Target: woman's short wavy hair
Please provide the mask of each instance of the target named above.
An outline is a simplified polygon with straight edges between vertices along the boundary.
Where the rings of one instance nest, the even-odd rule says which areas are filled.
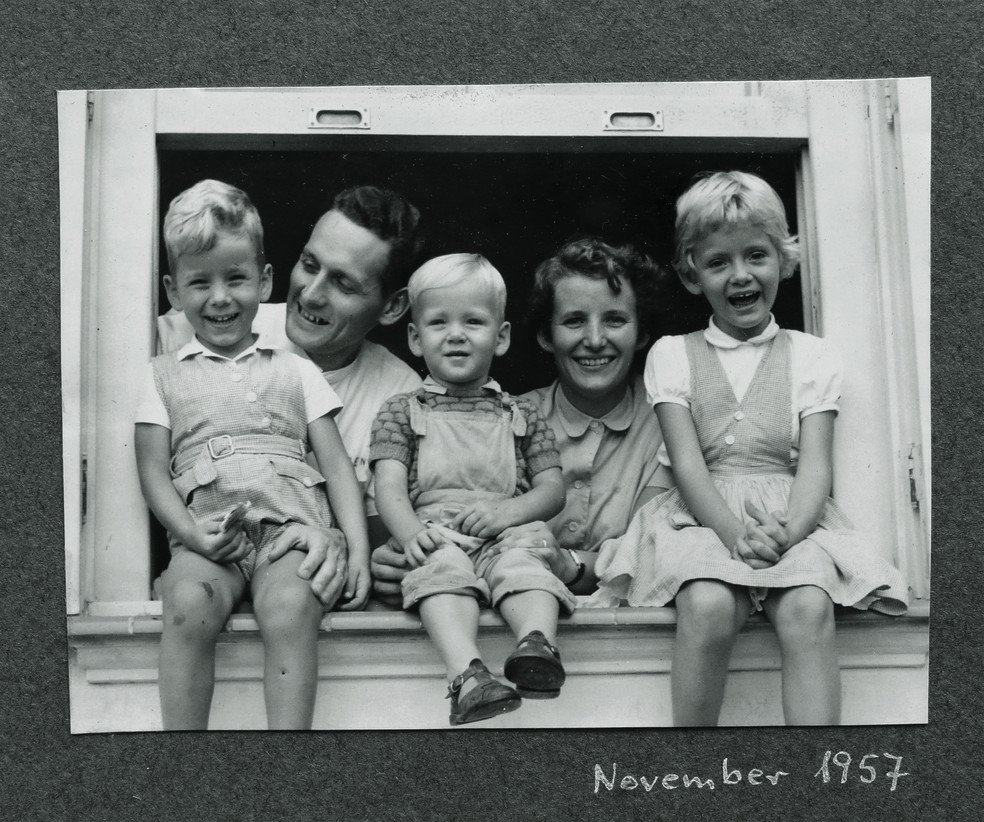
[[[676,247],[673,265],[681,278],[693,279],[693,249],[702,239],[721,228],[742,225],[756,225],[769,237],[780,256],[782,277],[790,277],[801,259],[797,238],[790,235],[785,209],[777,193],[765,180],[754,174],[738,171],[710,173],[699,178],[677,199],[675,229]]]
[[[529,324],[536,333],[548,335],[553,314],[556,283],[567,276],[579,275],[606,282],[613,293],[618,294],[627,283],[635,297],[637,319],[642,331],[648,331],[653,324],[658,300],[658,284],[660,269],[652,260],[629,244],[614,246],[592,237],[584,237],[568,241],[554,254],[537,266],[527,317]]]

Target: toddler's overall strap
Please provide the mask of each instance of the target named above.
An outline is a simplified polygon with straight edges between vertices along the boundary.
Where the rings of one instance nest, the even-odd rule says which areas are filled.
[[[515,400],[510,397],[507,393],[502,392],[502,403],[510,409],[511,421],[511,430],[514,436],[519,437],[525,436],[527,432],[527,422],[525,416]]]
[[[418,436],[422,436],[426,435],[427,425],[426,419],[428,413],[428,409],[419,393],[415,393],[409,399],[409,420],[411,428],[414,434]]]

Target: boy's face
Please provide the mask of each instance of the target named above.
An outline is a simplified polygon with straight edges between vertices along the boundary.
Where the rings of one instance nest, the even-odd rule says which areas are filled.
[[[424,358],[431,376],[453,394],[474,391],[486,383],[493,357],[502,355],[508,350],[510,339],[510,325],[499,318],[485,286],[475,281],[466,281],[451,286],[427,289],[419,297],[413,322],[408,325],[409,347],[414,354]]]
[[[163,278],[170,302],[175,309],[183,311],[201,343],[213,352],[228,357],[236,356],[252,344],[251,328],[259,303],[269,298],[272,284],[272,270],[270,266],[260,267],[252,239],[220,232],[212,249],[198,254],[183,254],[178,257],[173,272]]]
[[[770,314],[782,276],[779,252],[768,235],[755,225],[724,226],[711,233],[695,244],[692,254],[693,273],[689,276],[681,278],[685,287],[694,294],[703,294],[711,305],[716,325],[729,336],[743,341],[762,333],[769,324]]]
[[[388,325],[399,319],[406,310],[406,289],[401,289],[389,296],[384,295],[382,277],[389,262],[391,244],[337,211],[329,211],[319,220],[292,271],[287,302],[286,334],[323,370],[334,370],[346,366],[354,360],[367,334],[378,324]]]

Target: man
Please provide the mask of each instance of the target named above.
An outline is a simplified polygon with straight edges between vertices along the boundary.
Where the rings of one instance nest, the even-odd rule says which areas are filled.
[[[335,420],[364,492],[371,544],[378,545],[388,537],[376,513],[368,459],[371,425],[381,404],[392,395],[414,389],[422,383],[415,371],[386,349],[365,339],[373,327],[396,323],[408,309],[406,282],[420,255],[423,244],[418,210],[399,194],[370,186],[361,186],[340,192],[315,226],[292,271],[286,304],[261,305],[252,329],[298,353],[305,353],[322,371],[344,405]],[[346,570],[344,543],[340,533],[296,529],[286,547],[304,548],[309,554],[297,573],[312,575],[312,589],[326,605],[331,606],[344,586]],[[184,315],[173,311],[157,319],[160,350],[176,350],[191,339],[193,332]]]

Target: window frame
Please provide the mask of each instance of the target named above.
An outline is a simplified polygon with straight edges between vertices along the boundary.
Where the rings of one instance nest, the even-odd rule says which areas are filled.
[[[158,250],[158,148],[168,146],[303,148],[330,138],[333,145],[425,146],[435,152],[475,139],[488,146],[583,144],[587,150],[683,150],[799,151],[798,210],[804,249],[802,272],[805,327],[837,342],[862,340],[842,353],[854,369],[845,380],[846,398],[835,444],[835,489],[848,490],[848,512],[902,568],[918,598],[929,594],[929,523],[929,416],[928,331],[923,333],[916,300],[928,278],[928,252],[916,259],[910,249],[928,250],[928,181],[916,184],[905,163],[928,161],[928,124],[917,106],[907,145],[898,135],[906,126],[904,100],[928,98],[928,81],[897,81],[593,84],[467,87],[345,87],[313,89],[176,89],[59,92],[59,122],[62,234],[62,312],[66,597],[68,615],[149,614],[149,515],[140,495],[132,446],[132,409],[143,368],[153,352]],[[361,112],[362,122],[333,129],[316,122],[318,110]],[[855,288],[838,288],[831,272],[844,267],[843,255],[853,270],[875,272]],[[908,506],[910,488],[915,488],[921,508]],[[612,119],[612,112],[630,113],[627,123]],[[911,218],[924,204],[922,222]]]

